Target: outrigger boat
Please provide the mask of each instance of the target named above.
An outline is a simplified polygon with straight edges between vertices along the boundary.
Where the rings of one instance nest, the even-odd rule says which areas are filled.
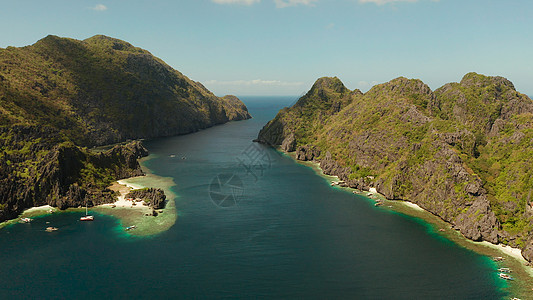
[[[509,273],[512,271],[508,268],[499,268],[498,271],[502,273]]]
[[[510,275],[503,273],[499,273],[499,277],[506,280],[513,280],[513,279]]]

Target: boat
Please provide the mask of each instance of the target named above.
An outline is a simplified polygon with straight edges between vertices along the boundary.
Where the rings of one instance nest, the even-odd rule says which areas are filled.
[[[26,218],[21,218],[21,222],[24,223],[31,223],[29,222],[33,221],[33,219],[25,217]]]
[[[81,216],[80,221],[92,221],[94,220],[94,216],[89,215],[87,216],[82,217]]]
[[[500,273],[498,274],[500,278],[507,280],[513,280],[513,278],[509,275],[504,273]]]
[[[499,268],[498,271],[502,273],[509,273],[512,271],[508,268]]]
[[[503,261],[504,259],[504,257],[493,257],[493,261]]]
[[[86,215],[80,218],[80,221],[92,221],[94,220],[94,216],[90,215],[88,215],[88,211],[87,204],[86,202]]]
[[[47,227],[46,230],[48,232],[56,231],[59,229],[55,227]]]
[[[138,228],[135,226],[137,225],[134,225],[126,227],[125,231],[126,230],[127,231]]]

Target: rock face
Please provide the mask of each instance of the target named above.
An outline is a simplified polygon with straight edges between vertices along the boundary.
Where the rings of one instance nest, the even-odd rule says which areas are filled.
[[[531,193],[533,173],[530,158],[533,154],[533,101],[515,90],[513,84],[505,78],[469,73],[458,83],[451,83],[433,91],[421,81],[401,77],[373,87],[366,93],[347,90],[337,78],[321,78],[292,108],[285,108],[261,130],[256,141],[275,146],[280,145],[283,151],[296,151],[296,159],[318,161],[325,174],[336,175],[348,186],[364,190],[374,188],[389,199],[408,200],[449,222],[467,238],[507,244],[524,249],[523,256],[529,260],[533,260],[532,240],[533,214]]]
[[[135,176],[143,175],[137,159],[147,155],[147,150],[137,141],[122,145],[118,145],[107,151],[95,153],[79,147],[69,142],[61,142],[62,136],[57,130],[45,127],[41,128],[34,126],[15,126],[11,127],[0,127],[0,149],[9,149],[9,153],[4,150],[0,164],[0,199],[1,197],[0,221],[16,217],[25,208],[47,204],[62,209],[86,204],[90,206],[116,201],[112,191],[106,188],[110,181]]]
[[[60,130],[76,144],[90,147],[116,143],[128,140],[185,134],[233,120],[241,120],[250,118],[245,105],[235,96],[217,97],[199,83],[191,80],[148,52],[121,40],[99,35],[82,41],[52,36],[47,36],[33,45],[21,48],[10,47],[0,50],[0,93],[3,108],[0,112],[0,125],[25,124],[46,124]]]
[[[304,146],[300,146],[296,151],[296,159],[303,161],[311,161],[319,157],[320,153],[320,151],[317,147],[313,146],[306,145]]]
[[[126,197],[127,198],[141,199],[142,200],[149,204],[149,206],[155,209],[160,209],[164,208],[165,204],[166,197],[162,189],[148,188],[144,189],[134,190],[127,194]]]
[[[115,196],[106,188],[112,181],[142,174],[137,159],[148,154],[139,141],[124,144],[125,141],[189,133],[218,124],[234,120],[243,120],[251,117],[243,103],[234,96],[217,97],[199,83],[191,80],[148,52],[123,41],[104,36],[96,36],[82,41],[54,36],[49,36],[28,47],[0,49],[0,221],[15,217],[25,208],[47,204],[61,208],[76,207],[86,203],[90,206],[113,201]],[[90,151],[86,147],[123,143],[103,152]],[[155,197],[154,207],[164,205]]]

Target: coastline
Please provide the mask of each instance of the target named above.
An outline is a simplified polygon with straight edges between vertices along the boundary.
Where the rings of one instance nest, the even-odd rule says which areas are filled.
[[[494,262],[494,267],[495,276],[497,276],[497,268],[502,267],[507,267],[513,270],[512,276],[515,280],[503,289],[508,292],[510,297],[516,297],[528,299],[533,298],[533,268],[521,254],[520,249],[501,244],[496,245],[486,241],[476,242],[465,237],[449,223],[414,203],[408,201],[394,200],[389,200],[379,193],[372,193],[372,198],[368,195],[368,191],[363,191],[347,187],[342,187],[335,185],[331,188],[339,188],[347,192],[362,196],[373,202],[379,201],[384,204],[376,209],[385,209],[408,216],[420,219],[429,225],[432,229],[430,233],[444,238],[460,246],[489,258],[501,256],[505,259],[500,262]],[[274,147],[277,151],[292,158],[295,162],[311,168],[317,174],[329,183],[340,180],[337,176],[328,175],[323,172],[318,162],[312,161],[300,161],[296,159],[295,153],[288,153],[283,151],[278,147]],[[496,280],[504,280],[497,277]]]
[[[170,189],[176,185],[172,178],[156,176],[146,167],[146,162],[155,156],[149,155],[150,156],[139,159],[139,163],[146,176],[133,177],[119,180],[113,183],[112,187],[120,193],[115,203],[100,205],[92,208],[91,211],[115,217],[119,220],[121,228],[127,235],[141,237],[152,236],[164,232],[174,225],[178,216],[175,204],[176,194]],[[140,189],[146,187],[159,188],[164,190],[166,197],[166,204],[164,209],[156,210],[160,213],[156,216],[145,215],[153,210],[147,206],[139,205],[132,206],[130,201],[124,199],[126,194],[133,189]],[[135,225],[135,229],[126,231],[124,228]]]
[[[176,194],[170,189],[176,185],[172,178],[156,176],[146,167],[146,162],[155,156],[150,155],[138,160],[142,170],[146,175],[118,180],[112,184],[120,194],[114,203],[103,204],[89,208],[89,212],[93,212],[118,218],[120,226],[119,230],[129,236],[145,237],[155,235],[164,232],[174,225],[178,216],[175,204]],[[163,211],[155,217],[145,215],[153,210],[150,207],[139,204],[132,207],[131,201],[126,201],[124,196],[132,189],[140,189],[145,187],[160,188],[164,190],[166,197],[166,203],[165,208],[157,211]],[[22,218],[33,218],[52,214],[58,212],[84,212],[85,208],[70,208],[62,210],[46,205],[25,209],[17,218],[0,223],[0,229],[7,226],[19,223]],[[133,230],[125,231],[125,228],[134,225],[137,227]]]
[[[41,205],[43,206],[33,207],[29,208],[25,210],[16,218],[9,220],[3,221],[5,222],[0,223],[0,229],[1,229],[6,226],[15,224],[21,222],[22,217],[23,218],[32,218],[50,214],[61,211],[59,209],[52,207],[49,205]]]

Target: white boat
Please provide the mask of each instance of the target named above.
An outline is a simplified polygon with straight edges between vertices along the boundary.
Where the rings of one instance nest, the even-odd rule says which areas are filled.
[[[125,231],[126,230],[127,231],[134,229],[136,229],[136,225],[131,225],[133,226],[126,227]]]
[[[31,223],[29,222],[33,221],[33,219],[25,217],[26,218],[21,218],[21,222],[24,223]]]
[[[510,275],[503,273],[499,273],[499,277],[506,280],[513,280],[513,279]]]
[[[86,202],[86,215],[80,218],[80,221],[92,221],[94,220],[94,216],[90,215],[88,215],[88,211],[87,204]]]
[[[502,273],[509,273],[512,271],[508,268],[499,268],[498,271]]]
[[[46,230],[48,232],[56,231],[59,229],[55,227],[47,227]]]

